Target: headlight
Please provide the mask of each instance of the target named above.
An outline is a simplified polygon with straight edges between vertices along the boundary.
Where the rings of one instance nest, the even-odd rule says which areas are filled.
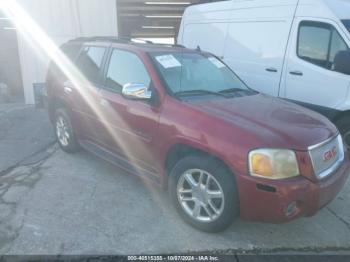
[[[249,170],[251,175],[270,179],[283,179],[288,178],[295,177],[299,175],[299,169],[295,153],[294,151],[281,149],[260,149],[249,152]]]

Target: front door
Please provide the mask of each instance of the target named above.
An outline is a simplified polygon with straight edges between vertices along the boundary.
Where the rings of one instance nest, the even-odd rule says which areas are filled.
[[[285,98],[310,104],[314,108],[321,107],[337,109],[345,100],[347,96],[350,83],[350,76],[334,71],[334,59],[337,53],[349,49],[349,44],[344,33],[335,22],[322,19],[309,21],[301,18],[297,18],[294,23],[286,62],[280,96]]]
[[[111,150],[115,153],[124,158],[135,167],[136,167],[156,173],[157,168],[155,168],[157,161],[155,154],[156,138],[158,130],[159,108],[148,102],[142,101],[127,100],[121,94],[122,88],[125,84],[132,83],[142,84],[150,86],[152,82],[151,78],[145,66],[140,57],[136,54],[128,51],[116,49],[112,50],[106,70],[104,87],[100,93],[100,105],[104,115],[104,121],[106,137],[105,144]]]

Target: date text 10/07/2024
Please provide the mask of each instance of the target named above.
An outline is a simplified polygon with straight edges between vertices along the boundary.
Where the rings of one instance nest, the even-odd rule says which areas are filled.
[[[156,255],[158,256],[129,256],[127,257],[128,261],[219,261],[219,257],[213,256],[173,256],[169,255],[165,256],[160,256]]]

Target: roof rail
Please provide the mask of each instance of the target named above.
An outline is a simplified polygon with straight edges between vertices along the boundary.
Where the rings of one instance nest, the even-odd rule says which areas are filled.
[[[143,42],[147,44],[155,44],[155,43],[149,40],[145,40],[140,38],[129,38],[130,41],[135,43],[139,43],[134,41],[139,41]]]
[[[94,36],[92,37],[78,37],[67,42],[70,43],[74,42],[103,41],[108,41],[117,43],[132,44],[146,44],[164,46],[174,47],[185,48],[185,46],[177,44],[161,44],[155,43],[151,41],[138,38],[119,37],[113,36]]]
[[[128,40],[126,39],[113,36],[94,36],[92,37],[80,37],[70,40],[69,42],[87,41],[118,41],[122,41],[127,42]]]
[[[184,45],[178,44],[174,44],[173,46],[175,47],[186,48]]]
[[[171,47],[186,48],[186,47],[180,44],[166,44],[162,43],[164,44],[160,43],[152,43],[155,45],[164,46]]]
[[[91,37],[79,37],[71,40],[68,42],[86,41],[110,41],[114,42],[133,43],[139,43],[135,41],[143,42],[149,44],[153,44],[153,42],[151,41],[138,38],[119,37],[113,36],[95,36]]]

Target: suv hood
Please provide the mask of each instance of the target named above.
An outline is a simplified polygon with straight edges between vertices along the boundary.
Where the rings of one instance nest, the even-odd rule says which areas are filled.
[[[195,99],[187,100],[186,102],[197,109],[229,123],[235,127],[256,137],[260,142],[262,146],[276,148],[287,148],[302,151],[307,150],[309,146],[317,144],[326,140],[331,137],[335,136],[338,132],[336,128],[328,119],[321,115],[296,104],[261,94],[231,98]]]

